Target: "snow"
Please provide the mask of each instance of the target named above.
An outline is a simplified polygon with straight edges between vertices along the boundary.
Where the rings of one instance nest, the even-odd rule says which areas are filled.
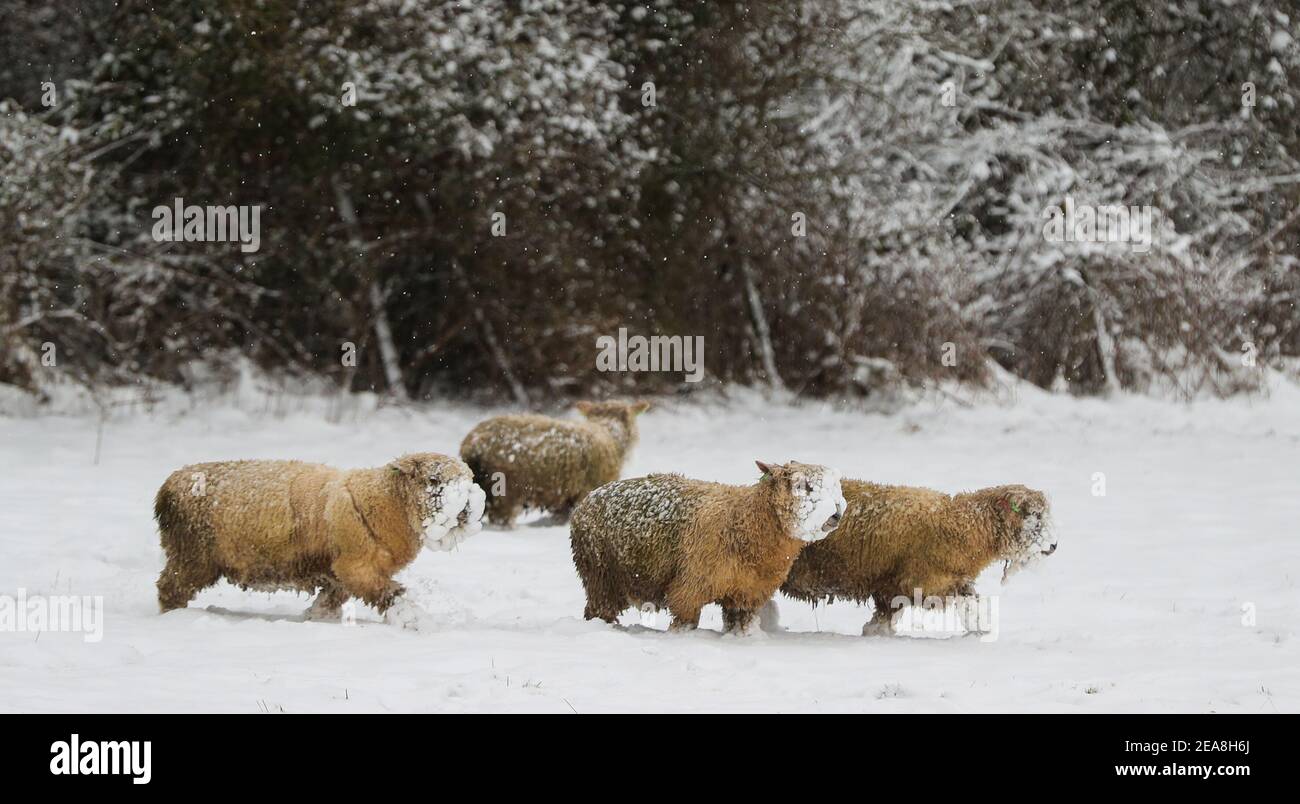
[[[845,514],[847,504],[841,490],[841,473],[833,468],[821,466],[800,467],[793,478],[792,489],[796,504],[796,523],[794,537],[805,542],[820,541],[833,531],[825,527],[832,516]]]
[[[818,608],[781,598],[782,631],[756,639],[723,638],[720,611],[709,606],[696,633],[665,633],[666,620],[626,611],[620,628],[582,620],[583,593],[572,565],[566,527],[525,523],[514,531],[486,530],[450,552],[424,551],[400,577],[419,620],[416,630],[393,627],[358,602],[355,625],[304,620],[307,596],[241,591],[224,584],[205,591],[186,609],[158,615],[153,584],[163,561],[151,513],[151,496],[169,472],[187,463],[230,458],[294,458],[346,467],[377,466],[416,449],[451,453],[478,419],[503,412],[450,405],[354,411],[333,424],[317,410],[264,402],[200,403],[118,415],[105,423],[97,465],[95,416],[0,417],[0,594],[103,596],[102,641],[87,642],[80,633],[0,633],[0,711],[549,711],[1087,711],[1299,712],[1300,540],[1300,389],[1274,381],[1271,393],[1182,405],[1143,398],[1075,399],[1024,388],[971,404],[944,393],[888,416],[732,394],[730,402],[663,402],[639,419],[642,441],[626,469],[628,477],[666,470],[737,484],[756,480],[755,459],[815,461],[852,477],[957,491],[1019,482],[1047,493],[1062,547],[1002,587],[994,566],[977,583],[982,596],[998,595],[995,640],[932,633],[891,637],[859,637],[870,609],[843,603]]]
[[[450,551],[463,541],[481,530],[481,520],[485,506],[486,496],[484,490],[475,485],[470,477],[459,476],[438,484],[439,478],[433,475],[426,490],[430,515],[423,520],[423,547],[433,550]]]

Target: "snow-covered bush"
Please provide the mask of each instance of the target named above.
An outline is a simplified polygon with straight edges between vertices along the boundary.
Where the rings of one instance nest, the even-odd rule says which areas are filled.
[[[534,403],[547,398],[689,389],[680,373],[600,372],[596,338],[615,333],[705,337],[704,374],[711,381],[763,384],[817,396],[862,396],[918,383],[986,381],[991,359],[1030,381],[1086,394],[1124,389],[1224,393],[1258,385],[1258,367],[1299,356],[1300,135],[1294,123],[1300,85],[1300,22],[1287,0],[1263,0],[1243,9],[1210,0],[1052,5],[1030,0],[955,5],[885,0],[797,0],[743,5],[694,0],[592,3],[570,0],[320,0],[306,5],[226,0],[160,6],[149,2],[24,4],[22,22],[0,36],[15,58],[0,70],[0,98],[19,98],[33,114],[35,71],[57,58],[58,104],[29,118],[7,107],[8,160],[25,163],[2,178],[10,198],[0,246],[10,263],[3,325],[26,340],[0,358],[9,381],[32,383],[26,368],[52,321],[79,358],[68,367],[90,382],[186,381],[193,362],[238,353],[267,369],[319,376],[345,390],[377,390],[398,398],[452,392]],[[262,206],[261,250],[248,254],[219,243],[156,244],[148,212],[183,196],[190,203]],[[1071,204],[1149,207],[1160,230],[1148,249],[1044,236],[1044,213]]]
[[[0,103],[0,380],[36,392],[51,379],[45,373],[57,370],[61,346],[65,357],[79,346],[94,347],[101,336],[81,308],[82,294],[79,279],[84,270],[82,263],[92,258],[91,250],[78,240],[76,223],[83,209],[92,173],[86,166],[72,158],[76,140],[75,131],[62,132],[23,113],[11,103]]]

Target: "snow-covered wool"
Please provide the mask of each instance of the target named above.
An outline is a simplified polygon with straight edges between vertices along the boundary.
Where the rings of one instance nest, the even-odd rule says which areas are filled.
[[[155,513],[167,562],[157,582],[161,610],[184,607],[198,591],[224,578],[244,588],[321,591],[309,613],[321,617],[335,617],[349,597],[356,597],[385,613],[404,591],[392,576],[412,561],[422,546],[445,551],[479,530],[485,494],[473,484],[469,467],[455,458],[430,452],[405,455],[380,468],[349,470],[293,461],[238,461],[194,464],[174,472],[163,484],[155,499]]]
[[[674,629],[695,628],[703,606],[714,601],[722,606],[726,631],[747,632],[758,609],[776,592],[803,546],[826,536],[837,525],[846,508],[838,471],[821,466],[793,462],[771,466],[759,463],[764,476],[753,486],[730,486],[666,473],[619,481],[597,488],[575,507],[571,524],[571,547],[588,602],[583,616],[613,622],[628,607],[652,604],[672,612]]]
[[[1019,485],[1004,485],[952,496],[926,488],[881,485],[846,479],[842,488],[849,508],[835,534],[802,552],[780,589],[788,596],[810,602],[849,599],[861,603],[871,600],[876,611],[862,633],[891,633],[896,600],[933,597],[962,599],[964,613],[977,611],[973,581],[986,567],[999,560],[1004,562],[1003,583],[1019,569],[1055,551],[1058,542],[1049,521],[1049,507],[1044,493]]]
[[[650,407],[648,402],[577,402],[576,407],[585,420],[563,420],[537,415],[511,415],[491,418],[475,426],[462,442],[460,456],[472,469],[475,481],[490,493],[486,514],[491,523],[510,526],[524,509],[539,509],[566,519],[575,504],[594,488],[619,478],[625,461],[638,436],[636,416]]]

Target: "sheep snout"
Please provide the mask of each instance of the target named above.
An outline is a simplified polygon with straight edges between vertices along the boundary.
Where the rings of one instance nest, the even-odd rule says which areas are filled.
[[[1052,554],[1056,551],[1059,541],[1052,526],[1050,519],[1036,513],[1030,517],[1026,523],[1027,534],[1031,548],[1037,548],[1041,556],[1047,556]]]
[[[427,549],[449,551],[462,541],[481,530],[481,520],[487,495],[468,476],[452,478],[439,486],[437,479],[432,477],[426,490],[428,497],[428,514],[421,523],[424,532],[422,542]]]
[[[825,467],[812,467],[807,479],[806,491],[796,491],[796,512],[797,522],[795,536],[804,542],[814,542],[823,539],[838,527],[847,508],[847,504],[843,496],[839,474],[836,470]]]

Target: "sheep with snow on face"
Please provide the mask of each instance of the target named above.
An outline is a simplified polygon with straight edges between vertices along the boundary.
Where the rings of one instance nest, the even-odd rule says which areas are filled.
[[[849,508],[835,534],[802,552],[780,589],[787,596],[808,602],[847,599],[861,603],[873,601],[874,618],[863,627],[863,635],[892,633],[897,604],[922,597],[956,598],[966,629],[978,633],[977,602],[973,581],[989,564],[1004,561],[1003,583],[1022,568],[1055,551],[1058,543],[1050,525],[1047,498],[1040,492],[1021,485],[1000,486],[952,496],[926,488],[881,485],[846,479],[842,487]],[[763,610],[764,628],[777,625],[773,603]]]
[[[476,482],[490,493],[486,514],[490,523],[510,527],[524,509],[539,509],[565,520],[575,504],[594,488],[619,478],[625,461],[638,438],[636,417],[650,406],[645,401],[632,403],[612,402],[577,402],[576,407],[585,419],[576,421],[533,415],[510,415],[491,418],[475,426],[461,444],[461,458],[471,467]]]
[[[404,590],[392,577],[415,558],[421,546],[445,551],[479,530],[485,497],[466,465],[453,457],[430,453],[408,454],[380,468],[347,470],[294,461],[236,461],[194,464],[173,472],[157,493],[154,509],[167,562],[157,582],[161,611],[184,607],[199,591],[223,579],[247,589],[320,592],[307,615],[316,619],[338,618],[342,604],[353,596],[378,609],[389,621],[405,626],[417,625],[420,611],[400,597]]]
[[[837,471],[826,467],[792,462],[782,465],[757,464],[764,475],[753,486],[735,486],[690,479],[673,473],[616,481],[595,490],[575,508],[571,523],[571,543],[575,564],[586,593],[585,619],[599,618],[611,623],[629,606],[667,607],[673,617],[672,629],[696,628],[702,607],[714,601],[723,607],[725,631],[748,633],[756,611],[771,598],[805,545],[823,538],[835,528],[846,508]]]

